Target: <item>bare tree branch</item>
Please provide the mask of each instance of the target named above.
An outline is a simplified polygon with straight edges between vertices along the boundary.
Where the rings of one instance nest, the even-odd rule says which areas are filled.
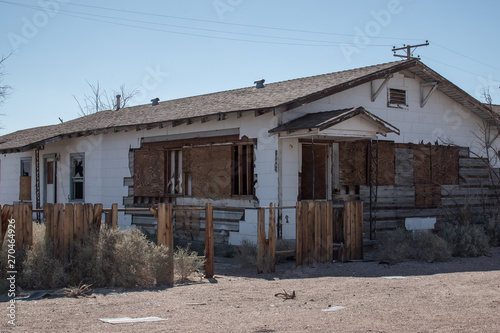
[[[130,101],[139,91],[135,89],[131,91],[127,91],[124,84],[121,85],[118,91],[114,90],[110,93],[106,92],[100,85],[98,80],[95,85],[86,81],[91,90],[91,94],[85,94],[81,100],[74,95],[73,97],[77,103],[79,110],[79,115],[83,116],[102,111],[122,108],[127,106]],[[116,95],[120,95],[120,105],[117,107]]]

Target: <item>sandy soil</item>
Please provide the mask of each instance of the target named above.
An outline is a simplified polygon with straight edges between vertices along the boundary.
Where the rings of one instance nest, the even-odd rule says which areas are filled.
[[[276,332],[500,332],[500,248],[494,248],[490,256],[470,259],[456,258],[450,262],[433,264],[414,262],[402,263],[390,266],[372,262],[320,264],[314,267],[295,268],[293,263],[278,264],[276,273],[256,275],[254,269],[243,269],[227,259],[217,258],[215,279],[196,281],[165,289],[115,290],[99,289],[89,298],[49,298],[16,303],[17,326],[14,331],[31,332],[70,332],[74,331],[105,332]],[[98,318],[143,317],[158,316],[167,321],[129,324],[110,324],[102,322]],[[0,303],[0,331],[12,331],[7,324],[6,303]],[[285,290],[290,293],[295,290],[296,298],[285,300],[274,295]],[[334,307],[344,307],[334,311],[322,311]]]

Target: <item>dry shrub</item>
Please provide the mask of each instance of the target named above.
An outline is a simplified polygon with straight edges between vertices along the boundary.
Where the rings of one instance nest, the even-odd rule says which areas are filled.
[[[186,281],[192,273],[200,268],[204,264],[205,260],[198,257],[198,253],[190,250],[189,244],[186,248],[178,247],[174,254],[174,270],[176,274],[180,276],[181,281]]]
[[[446,242],[438,236],[428,231],[422,231],[412,232],[402,229],[398,229],[387,233],[377,244],[379,259],[383,261],[394,263],[409,260],[413,260],[429,262],[436,262],[451,260],[451,250]]]
[[[158,282],[163,280],[169,264],[167,247],[158,246],[148,240],[146,236],[137,229],[129,229],[124,231],[116,229],[104,228],[99,231],[92,231],[83,246],[77,246],[71,272],[70,283],[77,284],[83,282],[98,287],[102,286],[113,287],[128,287],[154,285]]]
[[[65,274],[65,265],[63,261],[54,256],[53,244],[45,239],[45,224],[33,223],[33,246],[26,250],[22,264],[22,268],[19,275],[19,285],[25,289],[50,289],[64,287],[67,281],[67,274]]]
[[[256,245],[247,239],[243,239],[235,254],[235,261],[243,267],[246,268],[254,266],[257,262],[257,250]]]
[[[487,221],[486,228],[487,234],[489,237],[491,246],[500,246],[500,217],[498,216],[494,216]]]
[[[466,257],[473,257],[485,255],[489,253],[491,249],[488,236],[480,226],[471,224],[463,225],[456,225],[449,223],[444,223],[440,225],[439,235],[451,246],[454,257],[455,256]]]

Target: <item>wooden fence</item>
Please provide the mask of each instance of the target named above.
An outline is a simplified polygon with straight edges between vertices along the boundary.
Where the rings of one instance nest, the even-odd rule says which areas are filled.
[[[346,201],[342,204],[334,204],[333,202],[319,201],[302,201],[297,203],[296,212],[296,256],[297,266],[306,265],[321,262],[331,262],[334,258],[334,249],[337,253],[337,259],[343,261],[363,258],[363,206],[361,201]]]
[[[92,228],[100,230],[102,222],[102,214],[105,213],[105,223],[113,228],[117,228],[118,212],[123,211],[138,210],[125,208],[119,209],[117,204],[113,204],[111,209],[103,209],[103,204],[80,203],[70,204],[57,203],[44,205],[43,210],[33,210],[31,204],[19,204],[0,206],[0,247],[6,233],[9,221],[12,217],[15,222],[15,232],[16,248],[20,249],[33,244],[33,212],[43,212],[45,216],[46,228],[46,239],[51,240],[54,245],[55,253],[69,253],[74,245],[83,243],[88,236]],[[173,237],[173,214],[174,208],[172,204],[161,203],[154,207],[142,210],[151,212],[158,220],[158,245],[166,245],[173,255],[174,244]],[[209,202],[205,208],[206,223],[205,256],[204,272],[206,277],[211,278],[214,274],[213,209]],[[173,284],[174,279],[173,270],[173,256],[170,256],[172,270],[167,273],[166,284]],[[199,207],[194,209],[204,209]]]

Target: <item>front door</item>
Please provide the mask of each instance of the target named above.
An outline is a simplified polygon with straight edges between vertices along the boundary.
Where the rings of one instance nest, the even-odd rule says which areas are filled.
[[[300,182],[301,186],[300,191],[301,200],[326,200],[328,191],[328,145],[324,144],[302,144],[302,159],[301,178]]]
[[[43,190],[44,192],[43,203],[56,203],[57,192],[56,191],[56,163],[57,163],[55,155],[45,155],[43,161]]]

